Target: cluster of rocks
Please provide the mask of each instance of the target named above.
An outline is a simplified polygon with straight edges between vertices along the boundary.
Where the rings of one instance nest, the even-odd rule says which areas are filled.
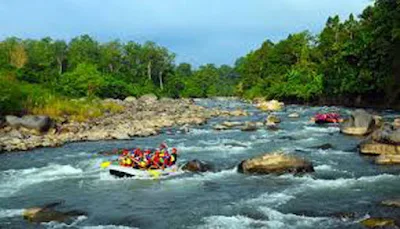
[[[253,100],[253,102],[257,108],[263,111],[279,111],[283,109],[284,107],[284,103],[282,102],[276,101],[278,100],[273,100],[267,101],[262,98],[257,98]]]
[[[262,122],[252,122],[246,121],[248,122],[229,121],[225,121],[219,124],[213,126],[213,129],[219,131],[228,130],[236,128],[238,128],[242,131],[255,131],[260,128],[263,127],[267,127],[268,129],[272,129],[274,130],[278,128],[278,123],[280,123],[281,119],[277,116],[273,114],[271,114]]]
[[[85,122],[78,122],[65,120],[62,122],[54,122],[49,117],[43,116],[25,116],[21,118],[13,116],[6,116],[5,123],[0,130],[0,151],[28,150],[39,147],[56,147],[68,142],[105,140],[120,139],[130,139],[134,137],[144,137],[158,134],[162,128],[175,126],[200,125],[206,123],[208,118],[219,116],[237,116],[248,115],[246,111],[241,110],[231,111],[224,111],[216,109],[207,109],[203,107],[195,105],[190,99],[177,99],[163,98],[159,99],[154,95],[146,95],[137,99],[133,97],[129,97],[124,100],[108,99],[104,100],[105,103],[115,103],[124,107],[124,111],[115,114],[107,113],[101,117],[89,120]]]
[[[356,110],[351,114],[350,118],[343,123],[341,127],[341,132],[349,135],[366,136],[368,137],[359,144],[360,153],[362,154],[380,156],[375,159],[376,164],[400,164],[400,119],[395,119],[393,123],[384,122],[381,116],[374,116],[368,113],[364,110]]]

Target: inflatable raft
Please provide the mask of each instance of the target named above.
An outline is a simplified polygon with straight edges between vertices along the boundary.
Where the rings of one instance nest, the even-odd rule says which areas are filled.
[[[166,168],[163,170],[153,170],[155,169],[147,170],[135,169],[130,167],[126,167],[112,164],[108,166],[109,173],[114,176],[122,178],[123,177],[129,177],[152,178],[156,178],[167,177],[169,176],[178,174],[178,168],[176,165]]]
[[[317,114],[313,117],[313,121],[317,124],[335,123],[340,123],[342,121],[339,114],[335,113],[328,113],[324,114]]]

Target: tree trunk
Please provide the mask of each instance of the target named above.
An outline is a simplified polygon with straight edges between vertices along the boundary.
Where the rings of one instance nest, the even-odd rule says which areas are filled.
[[[163,71],[161,71],[160,70],[159,75],[160,89],[163,90],[163,81],[162,77]]]
[[[150,60],[147,67],[148,79],[151,80],[151,62]]]
[[[62,59],[61,58],[57,58],[57,60],[59,67],[59,75],[62,75],[63,71]]]

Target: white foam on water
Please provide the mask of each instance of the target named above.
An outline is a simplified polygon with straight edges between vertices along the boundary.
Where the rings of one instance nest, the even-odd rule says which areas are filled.
[[[216,180],[220,180],[227,177],[238,174],[236,168],[232,168],[234,169],[223,170],[218,172],[206,172],[201,174],[197,174],[189,177],[180,177],[172,179],[165,180],[164,182],[170,184],[174,184],[178,183],[180,184],[184,183],[185,184],[196,183],[206,181]]]
[[[50,222],[42,223],[40,224],[46,227],[46,228],[53,229],[71,228],[77,228],[77,225],[88,218],[87,216],[78,216],[74,221],[69,224],[52,221]]]
[[[226,145],[222,144],[218,145],[202,146],[186,146],[183,144],[181,144],[176,147],[182,152],[206,152],[213,151],[224,152],[226,155],[223,156],[229,156],[229,154],[234,153],[242,153],[248,149],[246,147],[236,146]],[[217,154],[220,155],[222,154]]]
[[[202,229],[239,229],[256,228],[277,229],[281,229],[312,228],[310,229],[319,228],[323,228],[322,225],[327,226],[335,222],[332,219],[323,217],[312,217],[300,216],[292,214],[285,214],[274,209],[265,207],[261,207],[260,209],[268,218],[268,220],[258,220],[254,219],[244,216],[240,215],[230,216],[220,216],[222,215],[211,216],[203,218],[204,224],[195,228]]]
[[[256,228],[265,228],[269,224],[265,221],[257,220],[244,216],[238,215],[236,216],[212,216],[203,218],[204,224],[197,227],[195,228],[202,229],[245,229],[249,228],[256,226],[258,227]],[[264,227],[259,227],[261,226],[266,226]]]
[[[275,206],[275,207],[278,206],[285,204],[291,200],[296,198],[295,197],[295,196],[285,193],[285,191],[281,191],[283,192],[267,193],[265,193],[260,196],[256,198],[252,199],[246,201],[246,204],[249,204],[254,205],[252,204],[258,205]]]
[[[133,227],[117,225],[99,225],[95,226],[85,226],[79,227],[82,229],[140,229],[137,227]]]
[[[291,213],[285,214],[274,209],[267,207],[260,207],[259,209],[268,217],[269,225],[274,227],[272,228],[324,228],[323,223],[328,224],[330,223],[331,219],[327,217],[311,217],[303,216],[292,214]]]
[[[301,192],[318,189],[326,189],[351,188],[357,186],[385,181],[393,181],[399,180],[400,176],[393,175],[389,174],[379,174],[381,175],[358,177],[360,178],[339,178],[334,180],[314,179],[309,176],[298,177],[290,175],[286,175],[280,176],[280,178],[287,179],[291,179],[297,182],[302,182],[299,184],[295,184],[294,187],[286,190],[286,193],[294,195]]]
[[[341,131],[339,127],[318,127],[310,126],[306,126],[305,125],[304,130],[311,132],[326,133],[333,133]]]
[[[0,209],[0,218],[9,218],[18,216],[22,216],[22,215],[24,211],[24,209]]]
[[[336,171],[336,169],[333,169],[332,166],[324,164],[323,165],[319,165],[314,167],[315,171]]]
[[[213,146],[224,146],[232,148],[233,147],[246,148],[251,147],[252,143],[253,142],[247,141],[238,141],[238,140],[222,138],[222,139],[211,140],[203,141],[205,140],[200,140],[199,143],[204,145]]]
[[[298,142],[310,142],[318,140],[317,139],[313,137],[309,137],[307,138],[296,140]]]
[[[83,173],[83,169],[76,168],[69,165],[50,164],[50,165],[43,167],[37,168],[33,168],[18,170],[8,170],[0,172],[0,197],[7,197],[11,196],[15,193],[31,185],[39,183],[57,180],[82,177]]]
[[[195,135],[204,134],[212,133],[211,132],[213,131],[210,129],[190,129],[189,135],[190,134],[194,135],[193,134]]]
[[[312,154],[329,155],[345,155],[354,154],[354,152],[350,152],[338,150],[327,149],[327,150],[320,149],[316,150],[308,149]]]

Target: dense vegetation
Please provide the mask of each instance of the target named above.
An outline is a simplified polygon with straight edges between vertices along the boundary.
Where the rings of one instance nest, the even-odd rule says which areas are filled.
[[[212,64],[201,66],[195,71],[189,63],[175,64],[175,55],[165,48],[151,42],[141,44],[133,42],[121,42],[117,40],[101,44],[88,35],[76,37],[69,42],[47,38],[39,40],[8,38],[0,43],[0,114],[13,113],[43,113],[53,115],[73,114],[92,106],[93,98],[122,98],[152,93],[162,96],[179,97],[203,97],[237,95],[249,98],[262,96],[298,102],[346,103],[350,100],[352,105],[364,103],[384,103],[388,105],[399,104],[400,94],[400,0],[376,0],[374,6],[367,7],[357,20],[352,14],[346,21],[341,21],[338,16],[330,17],[321,33],[315,36],[306,31],[289,35],[287,39],[274,43],[268,40],[258,49],[237,60],[234,67],[225,65],[218,67]],[[71,98],[89,97],[89,103],[70,102]]]
[[[200,97],[233,95],[236,75],[231,67],[223,65],[219,68],[211,64],[201,66],[195,71],[189,63],[182,63],[176,66],[174,62],[175,55],[166,49],[151,42],[140,44],[132,42],[123,43],[116,41],[101,44],[88,35],[84,35],[72,39],[68,44],[64,41],[47,38],[39,40],[23,40],[12,37],[0,42],[0,82],[2,86],[0,90],[0,113],[42,112],[48,114],[49,106],[56,103],[61,103],[68,107],[67,101],[71,98],[88,97],[91,102],[93,98],[118,98],[122,99],[128,96],[138,96],[149,93],[153,93],[160,96],[181,97]],[[57,113],[54,109],[60,108],[53,108],[52,114]],[[70,105],[75,107],[76,103]]]
[[[307,32],[303,32],[289,35],[288,38],[275,44],[270,41],[264,42],[260,48],[250,53],[237,61],[236,68],[241,77],[237,92],[246,97],[264,96],[298,102],[304,102],[317,101],[323,103],[334,103],[356,105],[372,103],[378,104],[384,102],[388,105],[399,105],[400,95],[400,0],[376,0],[374,6],[367,7],[360,16],[358,20],[352,15],[346,20],[342,22],[338,16],[331,17],[327,20],[325,28],[320,34],[313,36]]]

